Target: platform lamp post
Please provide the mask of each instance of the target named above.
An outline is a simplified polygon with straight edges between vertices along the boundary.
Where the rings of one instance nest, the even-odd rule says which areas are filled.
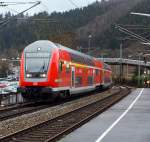
[[[123,50],[123,42],[121,40],[120,47],[120,83],[122,83],[123,73],[122,64],[123,52],[122,54]]]
[[[120,41],[120,45],[119,54],[120,58],[119,56],[120,60],[120,64],[119,62],[120,67],[119,71],[120,70],[119,74],[120,72],[119,78],[119,82],[122,83],[123,75],[123,63],[122,65],[123,61],[122,59],[123,57],[123,45],[126,40],[130,40],[130,38],[128,37],[124,38],[117,38],[118,41]]]
[[[140,82],[141,78],[141,56],[143,56],[143,53],[139,53],[138,56],[139,57],[138,64],[138,86],[142,85],[141,84],[141,80]]]
[[[92,36],[91,33],[88,37],[88,54],[90,52],[91,48],[91,42]]]
[[[103,59],[107,58],[107,54],[106,53],[102,53],[101,56],[102,61],[104,62],[105,60]]]

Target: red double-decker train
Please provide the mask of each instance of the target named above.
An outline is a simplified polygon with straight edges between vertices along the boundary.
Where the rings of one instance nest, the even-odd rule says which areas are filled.
[[[28,100],[35,100],[42,99],[46,100],[50,98],[54,98],[59,96],[63,97],[67,97],[76,94],[89,91],[103,87],[107,87],[111,86],[112,82],[112,72],[110,67],[106,64],[99,60],[95,58],[79,52],[63,46],[59,44],[51,42],[47,40],[42,40],[34,42],[25,48],[22,54],[21,60],[20,75],[20,83],[19,90],[24,98]]]

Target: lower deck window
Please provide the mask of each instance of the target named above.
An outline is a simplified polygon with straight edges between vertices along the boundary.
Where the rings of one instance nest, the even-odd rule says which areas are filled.
[[[94,77],[90,76],[88,78],[88,85],[93,85],[93,78]]]
[[[61,72],[63,69],[63,62],[61,60],[59,63],[59,71]]]
[[[75,84],[76,87],[78,87],[82,86],[82,77],[76,77]]]
[[[96,75],[99,75],[99,71],[100,70],[96,69]]]
[[[69,64],[67,64],[66,67],[66,73],[70,73],[70,69],[71,69]]]

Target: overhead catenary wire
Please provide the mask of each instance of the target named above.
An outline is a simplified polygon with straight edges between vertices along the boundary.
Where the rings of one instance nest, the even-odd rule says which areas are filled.
[[[143,16],[150,17],[150,14],[144,13],[139,13],[131,12],[132,15]]]
[[[77,8],[79,8],[79,6],[72,0],[68,0],[71,4]]]
[[[5,7],[9,5],[4,4],[0,4],[0,7]]]
[[[60,21],[56,21],[55,19],[50,19],[38,18],[34,19],[36,18],[30,19],[32,18],[16,18],[16,20],[21,20],[30,21],[28,22],[32,21],[45,22],[58,23]]]
[[[33,4],[34,3],[35,5],[31,7],[25,11],[24,11],[20,13],[19,14],[16,10],[15,12],[18,14],[12,17],[13,18],[6,19],[2,21],[0,21],[0,29],[4,26],[8,24],[11,20],[17,20],[31,22],[41,22],[52,23],[59,24],[61,28],[62,23],[61,25],[60,21],[57,20],[57,21],[54,19],[40,18],[28,18],[30,17],[26,18],[22,18],[18,17],[20,15],[28,10],[29,10],[34,7],[38,4],[43,4],[41,2],[37,1],[38,2],[9,2],[9,4],[13,4],[11,3],[16,4],[14,3],[21,4]],[[7,7],[9,10],[8,6]],[[2,1],[1,3],[3,3]],[[57,27],[56,29],[58,29]]]
[[[115,28],[124,33],[131,36],[132,37],[133,37],[143,42],[150,43],[150,40],[147,39],[131,31],[127,30],[127,29],[122,27],[118,25],[115,25]]]
[[[119,26],[129,29],[138,30],[146,30],[150,29],[150,26],[140,25],[120,25],[119,23]]]
[[[4,8],[7,9],[18,14],[19,12],[13,9],[8,6]]]
[[[7,19],[0,22],[0,29],[6,25],[12,20],[17,18],[19,16],[31,9],[35,7],[41,3],[42,2],[38,1],[33,3],[35,4],[30,7],[19,13],[18,14],[11,17]]]
[[[51,12],[49,10],[51,9],[48,7],[49,3],[49,0],[42,0],[44,1],[40,4],[44,5],[42,6],[46,8],[47,12]]]
[[[0,5],[1,6],[2,4],[2,6],[15,5],[20,5],[31,4],[35,4],[35,2],[2,2],[1,0]]]
[[[89,1],[89,0],[86,0],[86,1],[88,4],[88,6],[90,2]]]

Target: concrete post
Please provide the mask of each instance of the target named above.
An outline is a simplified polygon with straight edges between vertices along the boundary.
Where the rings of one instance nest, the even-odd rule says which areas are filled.
[[[141,56],[140,58],[141,55],[139,55],[139,60],[138,73],[138,86],[140,86],[140,82],[141,74],[141,67],[140,62],[141,58],[140,60]]]
[[[122,82],[122,49],[123,45],[121,41],[120,48],[120,82]]]

